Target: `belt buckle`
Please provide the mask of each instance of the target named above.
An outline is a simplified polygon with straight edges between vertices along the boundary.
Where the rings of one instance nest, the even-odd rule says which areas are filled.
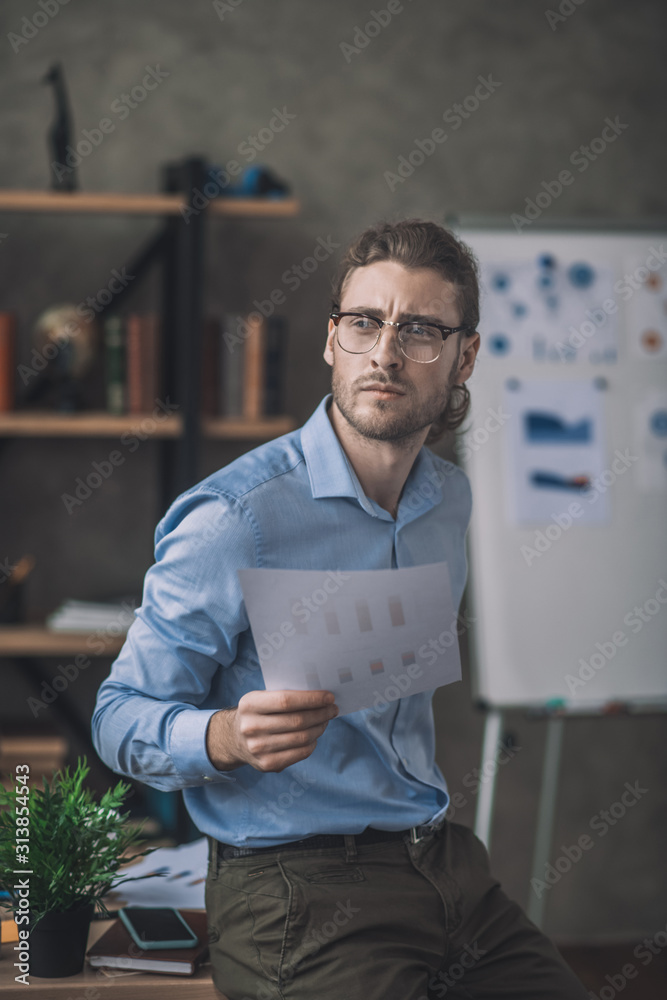
[[[423,824],[419,826],[410,828],[410,841],[412,844],[416,844],[433,834],[438,829],[440,824],[435,825],[429,824]]]

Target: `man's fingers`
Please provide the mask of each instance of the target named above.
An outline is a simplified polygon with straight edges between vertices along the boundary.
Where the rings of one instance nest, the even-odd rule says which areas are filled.
[[[243,702],[245,707],[257,713],[267,715],[317,709],[334,702],[335,697],[332,692],[324,690],[310,690],[306,691],[290,690],[283,690],[279,691],[255,691],[249,692],[242,697],[239,703],[239,708]]]
[[[327,691],[251,691],[241,698],[235,713],[235,718],[240,744],[244,749],[243,754],[256,769],[269,772],[278,772],[293,764],[310,756],[330,720],[338,714],[338,708],[333,704],[334,695]]]
[[[278,753],[291,750],[299,750],[315,743],[325,730],[327,723],[323,723],[306,729],[288,733],[262,733],[247,738],[246,743],[247,749],[253,756],[258,757],[262,755]]]
[[[280,734],[291,734],[309,729],[315,726],[327,723],[339,713],[335,706],[327,706],[326,708],[292,714],[260,715],[252,713],[243,715],[238,720],[239,730],[246,739],[253,736]]]

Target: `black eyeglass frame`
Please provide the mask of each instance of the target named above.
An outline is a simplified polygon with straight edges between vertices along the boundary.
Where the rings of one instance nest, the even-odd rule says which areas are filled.
[[[419,324],[419,321],[413,320],[398,322],[382,320],[374,316],[355,312],[333,312],[328,316],[334,323],[336,330],[336,339],[341,349],[348,353],[358,354],[367,353],[375,348],[380,339],[384,326],[393,326],[397,328],[397,339],[401,351],[407,359],[422,364],[434,363],[440,357],[445,340],[452,334],[469,329],[467,325],[460,326],[453,328],[433,322]],[[400,335],[401,327],[419,325],[437,328],[442,336],[442,342],[437,356],[429,361],[420,361],[410,357],[406,353],[401,342]],[[338,323],[344,316],[353,316],[365,319],[380,324],[377,336],[373,344],[364,351],[354,352],[343,347],[338,336]]]

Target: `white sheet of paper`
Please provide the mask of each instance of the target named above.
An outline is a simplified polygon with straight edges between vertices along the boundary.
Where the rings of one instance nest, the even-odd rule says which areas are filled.
[[[153,872],[160,871],[166,873],[135,881],[125,882],[109,893],[105,900],[108,907],[121,905],[156,906],[169,906],[185,909],[205,909],[205,883],[208,861],[208,847],[206,838],[202,837],[196,841],[173,848],[159,848],[119,872],[119,877],[148,875]]]
[[[341,715],[372,706],[381,713],[396,699],[432,689],[462,679],[455,614],[447,564],[443,562],[415,567],[366,571],[247,569],[238,571],[262,672],[267,690],[332,690]]]

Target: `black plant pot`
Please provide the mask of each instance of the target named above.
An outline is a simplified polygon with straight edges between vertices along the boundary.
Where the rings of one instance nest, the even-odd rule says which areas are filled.
[[[75,975],[83,970],[89,930],[95,907],[94,903],[90,902],[65,912],[53,911],[46,914],[33,929],[30,923],[29,952],[30,975],[46,978],[57,978]]]

